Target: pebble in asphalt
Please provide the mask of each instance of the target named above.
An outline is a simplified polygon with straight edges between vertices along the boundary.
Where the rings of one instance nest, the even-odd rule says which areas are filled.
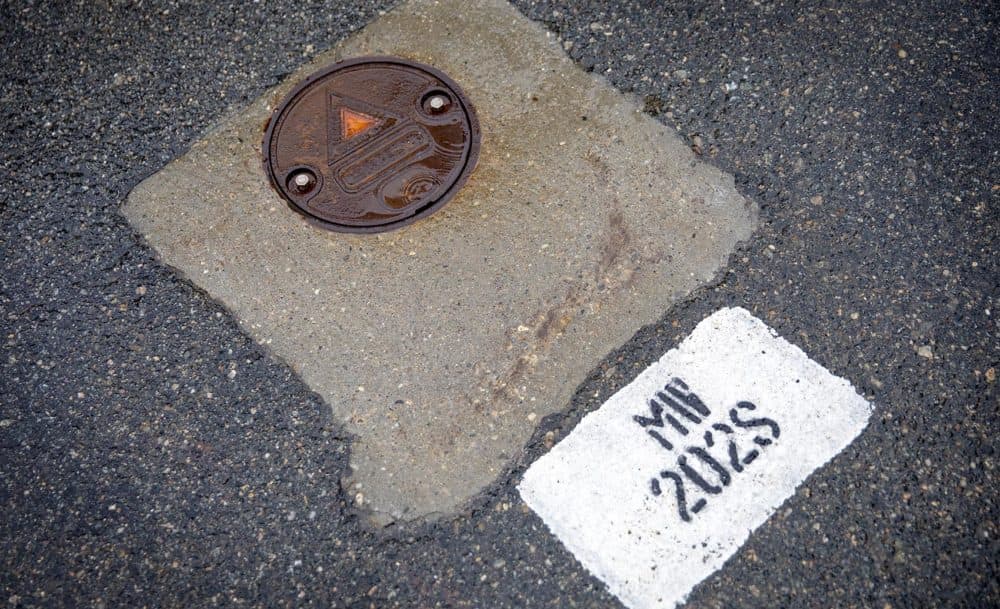
[[[129,189],[183,151],[214,121],[258,95],[316,51],[318,42],[363,26],[383,6],[306,3],[291,5],[94,4],[36,9],[27,3],[0,7],[0,33],[7,56],[0,88],[4,117],[0,281],[3,339],[0,439],[3,447],[2,596],[13,607],[60,606],[615,606],[598,582],[583,571],[516,498],[517,469],[454,520],[375,532],[362,527],[335,489],[351,447],[320,401],[283,366],[242,335],[223,309],[157,263],[117,212]],[[761,227],[717,281],[611,354],[580,387],[568,412],[543,420],[521,463],[521,468],[718,307],[743,305],[834,373],[849,379],[877,407],[868,430],[830,465],[816,473],[722,570],[694,590],[691,606],[979,606],[999,603],[995,488],[998,345],[998,226],[996,6],[990,3],[849,3],[814,8],[764,2],[740,8],[696,2],[664,5],[518,2],[517,7],[558,35],[575,60],[644,98],[649,112],[680,131],[697,153],[737,176],[738,186],[761,205]]]

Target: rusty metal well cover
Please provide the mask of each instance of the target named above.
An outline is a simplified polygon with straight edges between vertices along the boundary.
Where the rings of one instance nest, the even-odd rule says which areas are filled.
[[[292,90],[272,114],[263,143],[264,168],[276,190],[298,211],[326,229],[351,232],[380,232],[395,229],[438,210],[460,189],[477,162],[480,140],[479,126],[472,106],[455,82],[434,68],[403,59],[389,57],[367,57],[343,61],[310,76]]]

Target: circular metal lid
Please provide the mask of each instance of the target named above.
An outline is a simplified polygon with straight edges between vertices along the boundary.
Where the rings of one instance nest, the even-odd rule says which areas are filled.
[[[263,143],[264,168],[274,188],[297,211],[327,229],[350,232],[379,232],[392,230],[438,210],[460,189],[477,162],[480,140],[479,125],[471,104],[454,81],[434,68],[403,59],[388,57],[367,57],[343,61],[305,78],[273,112]]]

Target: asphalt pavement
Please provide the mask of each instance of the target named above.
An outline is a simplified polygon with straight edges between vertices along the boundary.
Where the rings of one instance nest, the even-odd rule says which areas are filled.
[[[716,279],[609,355],[578,389],[569,410],[545,418],[511,468],[456,517],[374,530],[341,488],[353,439],[333,422],[329,408],[279,360],[244,335],[226,310],[159,262],[119,212],[131,189],[302,63],[390,7],[365,3],[5,3],[0,6],[2,153],[0,164],[0,460],[0,601],[11,607],[619,607],[547,530],[513,488],[528,464],[715,310],[742,305],[831,371],[848,379],[876,407],[867,431],[808,480],[721,570],[694,589],[690,607],[979,607],[1000,605],[996,447],[1000,361],[1000,161],[998,4],[989,2],[695,3],[517,2],[516,7],[554,32],[577,63],[644,101],[646,110],[679,132],[702,158],[735,176],[739,190],[760,206],[760,225]]]

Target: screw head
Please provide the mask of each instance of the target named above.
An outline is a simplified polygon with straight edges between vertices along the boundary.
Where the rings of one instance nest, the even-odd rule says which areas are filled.
[[[310,170],[299,170],[291,175],[288,180],[288,184],[290,189],[300,194],[306,193],[312,190],[316,184],[316,176]]]
[[[452,103],[451,97],[443,93],[435,92],[427,96],[423,101],[423,105],[424,111],[433,114],[439,114],[448,110]]]

